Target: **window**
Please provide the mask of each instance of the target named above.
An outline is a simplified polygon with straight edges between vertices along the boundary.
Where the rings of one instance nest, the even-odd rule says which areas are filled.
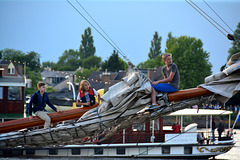
[[[163,146],[162,149],[162,154],[170,154],[170,146]]]
[[[49,155],[57,155],[58,154],[58,150],[56,149],[49,149]]]
[[[81,149],[79,148],[74,148],[70,151],[72,151],[72,155],[80,155],[81,153]]]
[[[8,74],[15,74],[15,68],[8,68]]]
[[[22,88],[20,87],[19,87],[12,86],[8,87],[8,100],[22,100]]]
[[[192,154],[192,147],[190,146],[185,146],[184,149],[184,154]]]
[[[26,155],[35,155],[35,149],[29,149],[27,150],[26,151]]]
[[[102,155],[103,153],[103,148],[94,148],[94,154],[97,155]]]
[[[132,126],[132,130],[135,131],[144,131],[145,129],[145,123],[143,124],[135,124]]]
[[[117,148],[116,150],[118,155],[125,155],[125,148]]]
[[[0,87],[0,99],[3,99],[3,87]]]

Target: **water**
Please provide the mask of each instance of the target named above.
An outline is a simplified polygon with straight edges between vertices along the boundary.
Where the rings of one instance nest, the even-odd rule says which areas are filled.
[[[240,153],[239,155],[240,149],[240,129],[237,129],[233,131],[237,133],[235,134],[234,135],[234,139],[236,143],[234,146],[230,151],[226,153],[215,157],[216,160],[239,160],[240,158]],[[49,160],[64,160],[68,159],[79,160],[119,160],[124,159],[122,158],[92,158],[68,157],[58,158],[54,157],[50,157],[32,158],[27,158],[23,157],[23,158],[16,157],[6,158],[1,158],[0,156],[0,160],[26,160],[24,159],[31,160],[40,160],[44,159]],[[134,158],[124,158],[125,159],[123,160],[127,160],[136,159]],[[136,160],[146,160],[146,158],[139,158]],[[156,158],[152,159],[149,158],[148,160],[156,160]],[[159,158],[158,160],[160,160]]]

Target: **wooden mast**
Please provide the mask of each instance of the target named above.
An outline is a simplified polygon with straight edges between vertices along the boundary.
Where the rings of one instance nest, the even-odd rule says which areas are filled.
[[[34,116],[32,120],[29,120],[29,118],[24,118],[8,121],[1,123],[0,124],[0,133],[5,133],[18,130],[21,129],[38,126],[44,124],[44,121],[38,117],[36,116]],[[51,119],[51,123],[54,123],[69,120],[73,119],[77,119],[81,117],[84,113],[98,106],[99,105],[93,105],[93,106],[74,109],[69,110],[61,112],[56,112],[48,114],[49,115]]]
[[[42,125],[44,124],[44,121],[39,118],[40,117],[35,116],[32,120],[29,120],[29,118],[24,118],[0,123],[0,133],[5,133],[31,127]],[[173,93],[169,93],[168,96],[169,102],[174,101],[179,101],[189,99],[196,97],[211,95],[213,94],[213,93],[203,88],[192,88],[194,89],[190,89],[178,91]],[[75,109],[68,110],[61,113],[57,112],[51,113],[49,115],[51,119],[51,123],[54,123],[69,120],[73,119],[77,119],[81,117],[84,113],[93,108],[97,107],[99,105],[93,105],[95,106],[79,108]]]

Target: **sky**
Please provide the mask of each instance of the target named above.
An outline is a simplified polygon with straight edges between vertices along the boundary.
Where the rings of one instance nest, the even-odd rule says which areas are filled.
[[[184,0],[90,0],[77,0],[94,19],[128,58],[132,63],[136,65],[147,60],[150,47],[155,31],[162,37],[162,42],[161,49],[164,54],[168,32],[172,32],[173,37],[186,36],[195,37],[202,40],[204,51],[209,52],[210,56],[209,60],[213,66],[212,68],[213,74],[219,72],[221,66],[225,64],[227,59],[229,48],[233,46],[230,41],[196,11]],[[27,53],[31,51],[35,51],[41,55],[41,63],[47,61],[57,62],[59,58],[65,50],[73,49],[78,51],[82,40],[81,36],[86,28],[91,27],[96,51],[95,55],[100,56],[104,60],[111,56],[114,48],[65,0],[34,0],[0,0],[0,50],[8,48],[19,50]],[[214,10],[228,25],[234,32],[240,20],[240,1],[236,0],[205,0]],[[194,0],[196,4],[222,26],[230,33],[232,32],[209,8],[202,0]],[[104,34],[92,20],[87,15],[75,0],[68,0],[103,34]]]

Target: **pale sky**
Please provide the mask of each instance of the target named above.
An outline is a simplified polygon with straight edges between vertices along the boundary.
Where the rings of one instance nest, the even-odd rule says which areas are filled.
[[[136,65],[148,59],[148,54],[151,41],[156,30],[162,38],[162,51],[164,53],[168,32],[172,32],[172,35],[178,37],[184,35],[194,37],[202,40],[204,50],[210,53],[210,61],[213,65],[212,72],[217,73],[222,65],[226,63],[229,48],[232,46],[230,41],[189,5],[186,1],[182,0],[166,1],[168,0],[115,0],[117,1],[109,0],[77,0],[89,13],[120,48],[129,59]],[[113,51],[113,47],[107,43],[105,39],[100,36],[73,8],[67,1],[61,0],[45,0],[41,1],[21,0],[0,0],[0,50],[8,48],[20,50],[26,53],[31,51],[35,51],[41,55],[41,63],[45,61],[50,61],[57,62],[59,58],[65,50],[73,49],[78,50],[82,39],[81,36],[87,27],[91,27],[96,49],[96,55],[102,57],[103,61],[110,57]],[[221,0],[217,1],[209,0],[205,0],[235,32],[237,25],[240,21],[240,1],[234,0]],[[195,3],[226,29],[229,33],[233,32],[213,13],[203,1],[197,0]],[[80,12],[86,16],[88,20],[92,22],[91,20],[78,4],[75,0],[70,0]]]

